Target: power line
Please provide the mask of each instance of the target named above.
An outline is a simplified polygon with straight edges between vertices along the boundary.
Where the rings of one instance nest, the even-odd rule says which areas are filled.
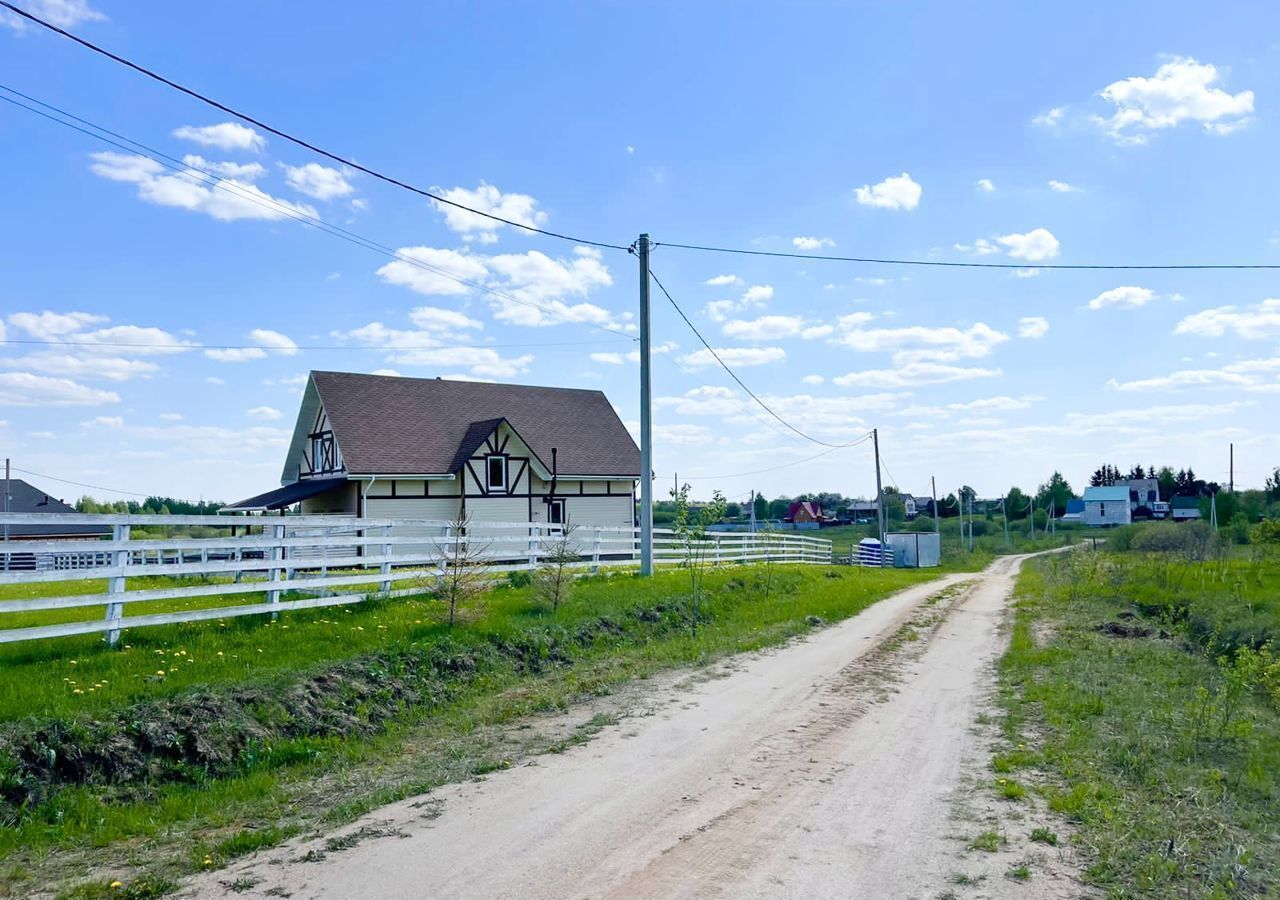
[[[811,436],[800,430],[784,419],[755,394],[723,360],[713,347],[709,344],[662,283],[651,268],[649,274],[681,318],[715,360],[750,397],[758,405],[772,417],[795,434],[815,444],[836,449],[852,446],[857,442],[846,444],[833,444]]]
[[[627,250],[626,246],[576,237],[540,228],[467,206],[360,164],[327,150],[185,86],[143,66],[93,43],[20,8],[8,0],[0,0],[0,5],[14,13],[47,29],[61,35],[90,50],[212,107],[249,123],[267,132],[333,161],[384,182],[427,198],[439,204],[444,204],[479,216],[533,233],[575,243],[617,250]]]
[[[481,283],[461,277],[345,228],[328,222],[265,195],[246,190],[236,183],[222,178],[215,173],[186,163],[137,141],[0,83],[1,89],[74,121],[68,121],[7,97],[0,95],[0,100],[124,151],[147,158],[170,170],[181,174],[194,173],[201,176],[210,189],[217,189],[338,238],[455,282],[513,303],[540,310],[571,324],[581,324],[607,332],[620,335],[634,341],[635,337],[619,329],[591,322],[572,323],[564,319],[558,311],[535,302],[516,297]]]
[[[133,496],[144,497],[153,496],[149,494],[123,490],[65,479],[14,466],[13,470],[22,473],[53,481],[86,488]]]
[[[139,342],[91,341],[26,339],[0,339],[0,345],[34,345],[54,347],[145,348],[161,353],[207,350],[261,350],[268,353],[289,354],[295,351],[361,351],[398,352],[473,349],[504,349],[594,345],[623,342],[622,337],[610,340],[586,341],[537,342],[493,344],[472,344],[397,346],[388,344],[346,345],[296,345],[286,348],[271,347],[259,344],[159,344]]]
[[[652,246],[725,254],[882,265],[955,268],[1003,269],[1093,270],[1280,270],[1280,264],[1048,264],[1035,262],[1011,263],[923,260],[877,257],[853,257],[737,248],[654,241]]]

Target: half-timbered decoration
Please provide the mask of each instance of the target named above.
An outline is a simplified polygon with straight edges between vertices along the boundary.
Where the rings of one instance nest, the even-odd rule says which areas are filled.
[[[405,518],[445,521],[464,517],[472,522],[539,523],[630,528],[634,526],[634,488],[640,475],[639,450],[604,394],[600,391],[314,371],[307,382],[282,476],[282,488],[227,506],[226,511],[261,512],[299,505],[304,514],[334,513],[382,519]]]

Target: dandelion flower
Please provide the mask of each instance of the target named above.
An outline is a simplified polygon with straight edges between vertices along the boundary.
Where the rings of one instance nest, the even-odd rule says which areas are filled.
[[[73,659],[74,660],[69,660],[69,665],[74,666],[78,664],[78,661]]]
[[[164,677],[166,674],[165,670],[157,670],[156,675],[160,677]]]

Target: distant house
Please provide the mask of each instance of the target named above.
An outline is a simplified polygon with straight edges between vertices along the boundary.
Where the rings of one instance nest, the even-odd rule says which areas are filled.
[[[1085,508],[1084,500],[1072,498],[1067,500],[1066,510],[1060,519],[1065,522],[1075,522],[1082,521]]]
[[[849,520],[856,522],[866,522],[875,520],[878,516],[879,504],[874,500],[852,500],[846,508],[846,514]]]
[[[1083,494],[1083,521],[1088,526],[1100,526],[1126,525],[1132,523],[1132,508],[1130,502],[1130,494],[1128,485],[1121,485],[1088,487]]]
[[[300,504],[303,514],[343,514],[374,518],[404,518],[451,521],[461,517],[474,522],[564,524],[629,528],[634,526],[634,487],[641,473],[638,448],[607,398],[601,391],[317,371],[310,374],[284,463],[281,487],[223,508],[227,512],[267,512]]]
[[[81,552],[35,552],[12,546],[15,543],[52,540],[72,540],[95,541],[111,533],[111,527],[102,525],[84,525],[67,522],[44,524],[11,524],[3,528],[2,536],[7,541],[0,545],[0,568],[22,570],[78,567],[89,564]],[[35,514],[76,514],[76,509],[21,479],[9,479],[8,484],[8,499],[7,508],[10,513]],[[0,497],[0,510],[4,509],[3,497]]]
[[[821,527],[822,522],[827,521],[829,517],[824,515],[821,505],[815,501],[794,501],[789,506],[784,520],[795,525],[799,529],[809,529]]]
[[[1200,501],[1198,497],[1190,496],[1174,496],[1170,502],[1171,516],[1174,521],[1187,521],[1201,518]]]
[[[1139,513],[1139,510],[1145,510],[1145,516],[1154,517],[1156,505],[1160,502],[1158,479],[1152,478],[1130,478],[1123,483],[1128,487],[1131,510],[1135,513]]]

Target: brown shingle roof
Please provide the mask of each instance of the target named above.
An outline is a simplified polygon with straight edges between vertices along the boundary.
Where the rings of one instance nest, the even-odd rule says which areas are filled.
[[[604,394],[600,391],[330,372],[311,372],[313,380],[350,474],[431,474],[451,472],[457,452],[476,423],[505,418],[540,459],[550,462],[552,446],[558,449],[558,470],[565,475],[640,477],[639,450]]]

